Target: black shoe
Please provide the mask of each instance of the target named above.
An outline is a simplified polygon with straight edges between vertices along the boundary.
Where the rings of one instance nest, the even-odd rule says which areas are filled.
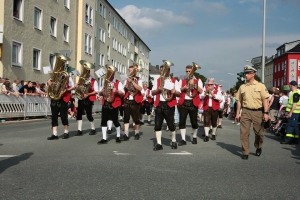
[[[144,125],[144,122],[140,121],[140,126]]]
[[[123,141],[128,141],[129,139],[130,138],[126,135],[122,135],[124,136],[120,139]]]
[[[255,155],[258,156],[260,156],[262,152],[262,148],[257,148],[256,151]]]
[[[112,134],[112,131],[108,129],[107,132],[107,134]]]
[[[77,134],[74,135],[76,136],[82,136],[83,135],[82,131],[78,130],[77,133]]]
[[[210,141],[209,140],[209,137],[207,136],[206,135],[203,141],[206,142]]]
[[[242,155],[241,159],[242,158],[244,160],[248,160],[248,155]]]
[[[214,135],[213,134],[211,140],[216,140],[216,136]]]
[[[91,130],[89,134],[90,135],[95,135],[96,133],[96,131],[95,130]]]
[[[291,142],[283,141],[281,142],[279,143],[281,144],[291,144]]]
[[[192,144],[197,144],[197,138],[193,138]]]
[[[171,147],[171,149],[177,149],[177,143],[176,142],[172,142]]]
[[[151,123],[151,121],[148,121],[149,126]]]
[[[216,127],[222,129],[222,125],[219,125]]]
[[[107,144],[107,140],[102,139],[102,140],[97,143],[98,145],[103,144]]]
[[[186,141],[182,140],[178,143],[178,146],[181,146],[186,145]]]
[[[153,148],[154,151],[163,150],[163,146],[159,144],[155,144],[157,145]]]
[[[209,132],[209,134],[212,134],[212,129],[210,129]]]
[[[134,139],[137,140],[139,140],[140,137],[139,134],[135,134],[135,135]]]
[[[121,143],[121,141],[119,137],[116,138],[116,143]]]
[[[62,139],[66,139],[69,138],[69,134],[68,133],[64,133],[62,137]]]
[[[46,139],[49,140],[57,140],[58,138],[58,136],[52,135]]]

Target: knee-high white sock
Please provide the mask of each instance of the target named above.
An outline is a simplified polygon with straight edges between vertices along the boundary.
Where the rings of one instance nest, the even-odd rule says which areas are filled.
[[[107,140],[107,127],[102,127],[102,135],[104,140]]]
[[[94,130],[95,130],[95,128],[94,121],[90,122],[91,126],[91,129]]]
[[[57,134],[58,136],[57,131],[53,131],[53,135],[57,136]]]
[[[186,129],[180,129],[182,138],[182,140],[186,141]]]
[[[210,129],[212,129],[212,126],[210,126]]]
[[[210,127],[204,127],[205,135],[206,136],[210,135],[209,134]]]
[[[176,142],[176,131],[173,131],[172,134],[172,142]]]
[[[212,128],[212,135],[215,135],[216,133],[217,128],[215,127],[216,128]]]
[[[120,137],[120,126],[118,127],[116,127],[117,137]]]
[[[128,137],[129,133],[129,130],[124,130],[124,134]]]
[[[77,120],[78,126],[78,130],[81,131],[82,131],[82,120]]]
[[[64,133],[68,134],[68,129],[64,129]]]
[[[151,121],[151,115],[148,115],[148,121]]]
[[[112,126],[112,121],[110,120],[107,121],[107,126],[108,130],[111,130]]]
[[[193,129],[193,138],[197,138],[197,135],[198,129]]]
[[[162,145],[161,144],[162,131],[156,131],[156,135],[157,143],[158,144]]]

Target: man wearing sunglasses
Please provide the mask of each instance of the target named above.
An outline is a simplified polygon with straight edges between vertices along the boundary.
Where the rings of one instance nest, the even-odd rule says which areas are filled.
[[[190,74],[193,67],[193,66],[189,65],[187,66],[186,67],[186,74],[188,78],[189,79],[182,79],[179,81],[179,85],[181,88],[181,93],[179,101],[178,110],[180,115],[179,124],[179,128],[181,133],[182,139],[178,144],[180,146],[186,145],[186,123],[187,115],[189,115],[193,131],[193,137],[192,144],[197,144],[197,137],[198,127],[197,118],[198,110],[198,106],[200,103],[200,99],[199,94],[201,94],[203,90],[203,84],[200,78],[199,80],[198,80]]]
[[[246,82],[245,84],[241,85],[236,95],[237,106],[237,110],[235,120],[238,121],[241,117],[240,124],[240,136],[242,147],[242,159],[247,160],[250,152],[249,143],[249,139],[251,124],[253,124],[253,130],[255,134],[255,140],[254,145],[256,149],[255,156],[260,156],[262,151],[262,146],[264,134],[264,128],[263,124],[267,122],[269,118],[268,113],[268,99],[270,95],[264,84],[259,82],[254,79],[257,69],[247,65],[244,67],[244,71]],[[241,107],[243,110],[241,114],[240,113]]]

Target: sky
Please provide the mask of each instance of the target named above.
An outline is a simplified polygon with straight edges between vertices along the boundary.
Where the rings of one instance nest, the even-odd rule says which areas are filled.
[[[215,82],[222,84],[224,89],[227,89],[235,84],[237,80],[237,76],[229,75],[228,73],[236,74],[242,71],[244,66],[251,64],[245,61],[262,55],[263,6],[263,0],[153,0],[149,1],[141,0],[109,0],[110,3],[119,13],[150,49],[150,63],[153,65],[161,65],[163,60],[168,60],[175,64],[171,67],[171,71],[176,76],[185,75],[185,66],[190,65],[195,61],[201,68],[196,71],[208,78],[210,77],[215,78]],[[278,47],[287,42],[300,40],[300,0],[267,0],[266,9],[266,28],[265,55],[269,57],[275,54]]]

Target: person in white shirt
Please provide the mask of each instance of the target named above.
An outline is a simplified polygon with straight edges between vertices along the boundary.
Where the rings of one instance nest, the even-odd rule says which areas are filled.
[[[153,102],[153,98],[151,94],[151,90],[148,89],[148,85],[147,82],[144,82],[143,84],[143,88],[141,92],[143,99],[142,103],[140,107],[140,120],[142,125],[144,123],[143,116],[145,114],[145,110],[147,114],[147,120],[148,124],[151,124],[151,109],[150,111],[152,100]]]

